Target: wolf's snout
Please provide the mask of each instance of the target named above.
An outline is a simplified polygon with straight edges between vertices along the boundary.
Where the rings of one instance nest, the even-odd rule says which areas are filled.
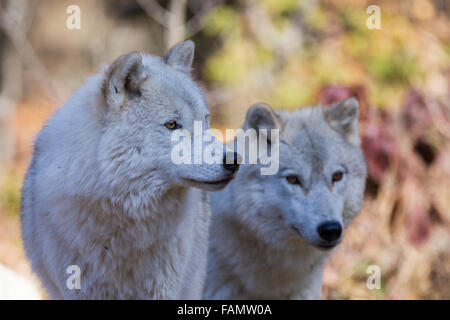
[[[342,233],[342,227],[340,223],[336,221],[328,221],[319,225],[317,229],[318,233],[322,239],[331,242],[335,241],[339,239]]]
[[[225,154],[223,161],[224,168],[232,173],[235,173],[239,168],[239,163],[238,154],[235,152],[232,154],[229,153]]]

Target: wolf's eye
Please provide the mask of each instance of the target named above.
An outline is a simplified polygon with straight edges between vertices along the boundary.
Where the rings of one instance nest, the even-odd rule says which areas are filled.
[[[341,180],[343,176],[343,172],[341,171],[337,171],[333,173],[332,178],[332,182],[336,182]]]
[[[293,175],[288,175],[286,178],[289,183],[292,184],[299,184],[299,180],[297,176]]]
[[[168,130],[173,130],[181,128],[181,124],[180,126],[176,121],[172,120],[173,121],[170,121],[166,123],[165,124],[166,128],[170,129]]]

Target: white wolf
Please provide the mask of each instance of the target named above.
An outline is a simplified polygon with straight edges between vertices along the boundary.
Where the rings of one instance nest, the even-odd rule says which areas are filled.
[[[212,216],[207,277],[204,297],[208,299],[316,299],[321,298],[322,268],[331,249],[343,239],[343,229],[361,209],[366,176],[366,164],[359,145],[358,124],[359,106],[357,100],[352,98],[327,107],[304,108],[291,113],[286,111],[277,112],[264,104],[255,105],[248,112],[244,128],[264,129],[279,128],[279,172],[274,175],[260,175],[258,165],[242,165],[239,173],[226,189],[212,195]]]
[[[35,143],[33,158],[23,186],[21,216],[24,245],[33,269],[38,275],[51,298],[86,299],[147,299],[201,298],[206,267],[207,242],[210,214],[207,193],[199,189],[214,190],[224,187],[232,177],[237,166],[220,164],[174,165],[170,157],[172,147],[175,143],[171,138],[173,131],[182,128],[192,131],[194,120],[200,120],[207,129],[209,112],[202,93],[189,76],[194,50],[194,42],[186,41],[175,46],[163,57],[147,55],[135,52],[120,57],[104,72],[90,78],[52,117],[41,131]]]

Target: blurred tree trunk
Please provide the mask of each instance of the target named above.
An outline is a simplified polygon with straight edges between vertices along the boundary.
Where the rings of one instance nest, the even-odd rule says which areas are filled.
[[[3,169],[12,163],[15,153],[15,136],[13,128],[15,109],[17,103],[22,97],[22,92],[23,88],[22,83],[23,65],[22,61],[23,57],[19,52],[27,45],[25,36],[30,27],[35,10],[36,2],[29,2],[25,0],[17,0],[13,1],[2,1],[0,8],[0,161]],[[23,37],[17,37],[18,34]],[[34,67],[30,65],[30,68]]]
[[[187,0],[171,0],[169,6],[168,25],[166,30],[165,39],[165,43],[166,49],[168,49],[180,41],[184,40],[185,34],[185,26],[186,10]]]
[[[0,164],[2,167],[7,166],[12,162],[14,151],[14,140],[12,126],[13,105],[8,97],[6,93],[8,85],[7,81],[8,77],[7,65],[5,62],[7,61],[8,49],[7,39],[3,32],[0,32]]]
[[[20,97],[22,92],[22,67],[21,62],[18,56],[14,51],[5,32],[0,28],[0,163],[3,167],[7,167],[12,163],[15,151],[14,149],[15,141],[12,121],[13,123],[14,110],[16,102]],[[15,17],[20,16],[20,12],[15,12]],[[23,7],[27,5],[22,2]],[[4,21],[0,21],[2,26]],[[8,2],[8,4],[8,10],[10,7]]]

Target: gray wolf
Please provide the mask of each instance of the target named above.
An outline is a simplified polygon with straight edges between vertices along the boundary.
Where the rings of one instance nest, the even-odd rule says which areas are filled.
[[[209,127],[209,111],[202,92],[189,76],[195,47],[192,41],[186,41],[175,46],[162,57],[133,52],[120,57],[102,72],[90,78],[51,118],[39,133],[35,143],[33,157],[22,188],[21,218],[23,239],[26,253],[51,299],[200,299],[206,268],[207,240],[210,217],[207,190],[212,191],[222,188],[230,181],[236,168],[220,164],[174,165],[170,157],[172,145],[171,134],[178,129],[192,130],[194,121],[201,121],[205,128]],[[79,268],[79,287],[67,285],[71,275],[66,272],[71,265]]]
[[[249,109],[243,129],[279,129],[279,171],[273,175],[259,175],[259,165],[242,165],[235,179],[223,190],[211,195],[212,215],[207,277],[204,297],[208,299],[317,299],[321,298],[322,268],[331,250],[343,240],[344,228],[361,209],[366,177],[366,165],[360,145],[358,130],[359,105],[356,99],[352,98],[326,107],[319,106],[299,109],[294,112],[275,111],[266,104],[258,104]]]

